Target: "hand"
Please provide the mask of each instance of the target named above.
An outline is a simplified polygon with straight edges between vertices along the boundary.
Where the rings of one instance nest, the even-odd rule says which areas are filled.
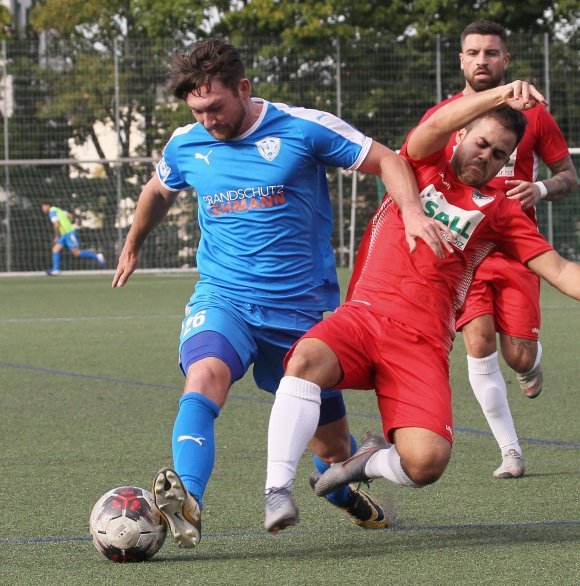
[[[540,188],[533,183],[520,180],[506,180],[506,185],[514,186],[506,192],[506,196],[511,199],[515,199],[520,201],[522,209],[525,210],[535,206],[536,204],[541,198]]]
[[[405,228],[406,238],[411,254],[417,249],[417,239],[419,238],[424,241],[438,258],[445,258],[447,253],[451,254],[455,251],[450,243],[454,238],[449,228],[444,224],[436,220],[426,217],[422,211],[411,216],[407,215],[403,218]]]
[[[525,81],[517,80],[503,86],[499,86],[503,98],[506,104],[517,110],[526,110],[535,107],[538,103],[547,106],[547,102],[543,95],[532,85]]]
[[[116,271],[112,283],[112,288],[119,288],[125,285],[129,278],[135,270],[138,264],[139,252],[130,248],[128,248],[126,244],[121,253]]]

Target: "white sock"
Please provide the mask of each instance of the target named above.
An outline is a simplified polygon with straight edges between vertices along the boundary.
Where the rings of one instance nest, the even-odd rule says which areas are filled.
[[[371,478],[384,478],[396,484],[418,488],[423,487],[415,483],[409,478],[402,468],[400,458],[395,445],[392,445],[390,448],[379,450],[372,455],[367,462],[365,468],[365,474]]]
[[[480,359],[467,355],[469,379],[474,393],[482,409],[489,426],[500,448],[502,455],[512,448],[522,454],[508,402],[506,384],[500,369],[497,351],[491,355]]]
[[[540,364],[543,352],[541,343],[538,340],[537,345],[537,353],[534,364],[532,368],[529,372],[533,370]]]
[[[318,385],[296,377],[286,376],[281,379],[269,420],[268,441],[267,477],[265,487],[266,491],[272,488],[286,486],[291,486],[295,478],[297,466],[309,442],[316,430],[320,416],[321,390]]]

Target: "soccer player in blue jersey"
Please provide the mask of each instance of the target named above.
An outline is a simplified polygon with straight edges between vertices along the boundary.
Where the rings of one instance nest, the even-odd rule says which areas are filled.
[[[103,254],[80,248],[80,239],[72,221],[73,218],[71,213],[55,206],[50,201],[43,201],[40,206],[44,214],[47,214],[52,223],[54,231],[54,236],[52,250],[52,268],[46,271],[46,275],[55,276],[60,273],[60,267],[61,253],[64,247],[68,248],[75,257],[79,257],[93,259],[97,262],[100,268],[104,267],[105,261]]]
[[[133,223],[120,256],[112,287],[122,287],[136,268],[143,241],[167,213],[180,191],[193,186],[197,192],[201,236],[196,259],[200,278],[188,303],[180,339],[179,354],[181,367],[186,377],[172,438],[174,469],[163,467],[154,480],[154,499],[179,546],[193,547],[200,541],[202,499],[215,462],[214,424],[234,382],[242,378],[252,363],[255,382],[261,388],[274,394],[283,375],[283,356],[299,337],[339,303],[339,290],[331,241],[332,211],[324,167],[341,167],[379,175],[401,207],[409,249],[414,250],[417,238],[423,238],[440,258],[450,246],[440,232],[440,225],[422,214],[415,180],[405,160],[329,113],[290,106],[253,97],[238,49],[217,38],[198,42],[190,53],[174,52],[171,91],[190,108],[196,122],[176,130],[166,146],[156,172],[140,194]],[[343,460],[356,451],[356,443],[349,433],[343,396],[339,391],[325,391],[316,433],[310,445],[315,455],[316,474],[324,472],[331,463]],[[364,491],[347,487],[328,496],[329,501],[347,512],[354,523],[367,529],[387,526],[384,510]]]

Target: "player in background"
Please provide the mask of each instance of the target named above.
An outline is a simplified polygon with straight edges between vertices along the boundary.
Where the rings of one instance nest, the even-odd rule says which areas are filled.
[[[273,533],[297,522],[298,516],[291,492],[298,462],[315,428],[319,410],[321,388],[375,389],[384,433],[366,436],[357,452],[348,461],[331,466],[314,485],[319,496],[348,484],[383,477],[401,486],[420,487],[437,481],[450,460],[453,432],[451,393],[449,378],[449,354],[455,334],[455,315],[462,304],[477,264],[495,248],[517,259],[566,294],[580,300],[580,266],[562,258],[538,232],[535,223],[523,212],[519,201],[505,197],[504,193],[486,185],[506,162],[524,133],[526,119],[520,111],[545,100],[539,93],[525,82],[518,81],[467,96],[443,107],[410,134],[401,152],[414,168],[425,214],[450,226],[454,252],[435,262],[421,241],[413,255],[408,254],[400,211],[388,194],[368,226],[367,248],[358,254],[352,278],[350,299],[332,314],[315,326],[292,348],[285,360],[285,374],[277,391],[269,425],[265,528]],[[450,162],[445,147],[454,131],[459,131],[457,148]]]
[[[200,277],[186,309],[179,345],[180,365],[186,377],[172,438],[174,469],[162,468],[154,482],[154,498],[180,547],[194,547],[201,539],[201,513],[204,493],[215,462],[214,426],[232,384],[244,376],[251,364],[257,386],[274,394],[283,374],[283,357],[295,341],[339,302],[339,289],[331,244],[332,212],[324,166],[344,167],[380,176],[400,205],[404,216],[409,248],[414,250],[417,238],[423,238],[440,257],[450,246],[441,234],[438,223],[423,215],[412,170],[402,158],[331,114],[253,98],[238,49],[216,38],[198,42],[190,53],[174,52],[172,71],[172,92],[190,108],[196,122],[176,130],[167,144],[155,174],[142,191],[112,285],[121,288],[136,268],[143,241],[165,216],[181,190],[194,186],[197,193],[201,236],[196,260]],[[323,473],[331,463],[347,459],[356,449],[356,442],[349,432],[342,392],[330,391],[323,394],[321,414],[311,445],[317,470]],[[367,528],[384,528],[388,523],[380,506],[364,491],[345,488],[329,496],[329,501],[346,511],[357,525]]]
[[[46,275],[53,276],[60,274],[60,267],[61,253],[64,247],[68,248],[75,257],[94,259],[100,268],[104,267],[105,261],[103,254],[80,248],[80,242],[78,234],[72,222],[73,218],[72,214],[55,206],[49,201],[43,201],[40,206],[44,214],[47,214],[52,223],[54,231],[54,235],[52,249],[52,268],[46,271]]]
[[[502,462],[492,475],[499,479],[517,478],[525,473],[525,464],[508,401],[507,386],[500,370],[496,336],[498,332],[502,357],[515,372],[524,396],[536,398],[542,390],[543,374],[541,363],[542,347],[539,338],[541,321],[540,306],[540,280],[526,266],[500,252],[494,252],[478,267],[472,288],[457,322],[457,327],[462,333],[467,353],[469,381],[500,449]],[[523,111],[527,119],[527,127],[523,138],[507,163],[489,184],[503,190],[510,199],[519,200],[523,210],[537,223],[535,206],[541,199],[556,201],[562,200],[578,187],[578,177],[565,140],[555,120],[545,107]],[[462,31],[460,61],[465,79],[465,89],[429,110],[422,119],[427,118],[440,107],[463,96],[496,87],[505,83],[504,77],[510,61],[505,28],[498,24],[484,19],[470,24]],[[549,179],[537,181],[539,158],[545,162],[553,175]],[[456,137],[452,136],[448,146],[449,158],[456,143]]]

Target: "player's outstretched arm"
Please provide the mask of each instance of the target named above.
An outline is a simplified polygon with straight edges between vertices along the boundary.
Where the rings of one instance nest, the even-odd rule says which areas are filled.
[[[448,227],[436,220],[430,219],[425,215],[421,206],[415,177],[411,167],[407,161],[380,143],[373,141],[371,148],[359,170],[380,176],[390,195],[399,207],[405,227],[407,241],[411,252],[415,251],[417,244],[417,239],[422,239],[440,259],[445,257],[445,251],[452,253],[453,249],[444,235],[445,233],[451,241],[451,233]]]
[[[569,261],[560,256],[556,251],[550,250],[530,260],[527,265],[531,270],[547,281],[563,293],[580,301],[580,265]]]
[[[112,287],[122,287],[127,281],[136,268],[141,248],[148,235],[164,218],[177,197],[177,193],[164,188],[155,174],[146,185],[140,194],[135,213],[134,220],[128,234],[118,262],[117,268],[112,283]]]
[[[479,117],[491,110],[503,105],[507,105],[518,110],[530,109],[538,104],[547,105],[546,101],[542,94],[526,81],[517,80],[512,83],[487,90],[464,96],[443,106],[414,130],[407,141],[407,154],[411,159],[420,160],[445,148],[454,132],[467,126]]]

